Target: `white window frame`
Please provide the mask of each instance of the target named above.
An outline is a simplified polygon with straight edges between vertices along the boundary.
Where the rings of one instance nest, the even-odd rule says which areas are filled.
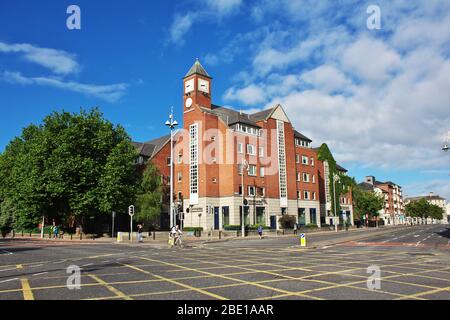
[[[265,176],[265,167],[260,167],[260,177],[264,178]]]
[[[182,181],[182,172],[178,172],[177,177],[178,184],[179,183],[183,182]]]
[[[259,147],[259,157],[261,158],[265,157],[265,152],[264,147]]]
[[[248,196],[254,196],[252,197],[256,196],[256,187],[254,186],[248,186]],[[253,192],[250,191],[253,190]]]
[[[301,176],[300,172],[297,172],[296,175],[296,180],[297,182],[301,182]]]
[[[243,150],[244,152],[243,147],[243,143],[238,143],[238,152],[239,154],[243,154]]]
[[[255,146],[251,144],[247,144],[247,154],[253,156],[257,155],[256,154]]]
[[[302,158],[302,164],[305,165],[309,165],[309,159],[308,157],[303,155]]]
[[[303,194],[304,200],[311,200],[310,196],[311,196],[310,192],[308,191],[304,191]]]
[[[303,182],[308,183],[310,182],[310,175],[307,173],[303,173],[302,176]]]
[[[248,175],[251,176],[257,176],[257,166],[255,165],[249,165],[248,168]]]
[[[310,164],[311,166],[315,166],[315,161],[313,157],[311,157],[310,160]]]

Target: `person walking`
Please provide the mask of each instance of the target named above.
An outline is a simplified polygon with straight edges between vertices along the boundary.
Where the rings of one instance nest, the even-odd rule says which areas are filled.
[[[53,229],[54,239],[58,239],[59,229],[59,228],[56,224]]]
[[[138,224],[137,226],[138,230],[138,242],[141,243],[143,242],[143,238],[142,236],[143,230],[143,226],[142,224]]]
[[[260,239],[262,239],[263,233],[263,227],[260,225],[258,228],[258,232]]]

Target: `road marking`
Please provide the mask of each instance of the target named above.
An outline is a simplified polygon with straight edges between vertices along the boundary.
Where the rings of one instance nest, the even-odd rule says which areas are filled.
[[[13,253],[6,250],[1,250],[2,253],[0,254],[3,254],[12,255]]]
[[[200,293],[214,298],[220,300],[228,300],[226,298],[216,294],[197,288],[188,285],[183,283],[154,274],[151,273],[147,271],[131,265],[126,264],[122,264],[127,267],[146,274],[171,283]],[[141,259],[145,259],[147,260],[148,258],[141,257]]]
[[[33,268],[43,266],[43,264],[40,264],[36,265],[31,265],[28,267]]]
[[[27,279],[25,278],[21,279],[22,290],[24,299],[25,300],[34,300],[34,296],[32,292],[31,288]]]
[[[94,265],[94,263],[90,263],[88,264],[82,265],[82,267],[86,267]]]
[[[14,278],[12,279],[11,279],[0,281],[0,283],[4,283],[13,281],[18,280],[20,279],[18,278]]]
[[[115,294],[116,294],[117,297],[127,300],[133,300],[133,299],[119,290],[111,286],[107,283],[95,275],[89,274],[89,276],[100,284],[105,287],[111,292]]]
[[[22,264],[18,264],[17,266],[16,264],[16,269],[23,269],[23,265]]]
[[[43,275],[48,273],[50,272],[43,272],[41,273],[33,274],[33,276],[38,276]]]
[[[414,235],[415,238],[419,237],[421,235]]]

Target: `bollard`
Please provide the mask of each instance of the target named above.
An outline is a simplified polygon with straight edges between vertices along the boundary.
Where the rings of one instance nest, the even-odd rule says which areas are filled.
[[[22,229],[22,239],[24,236],[24,231]]]
[[[73,240],[73,234],[70,234],[70,239]]]
[[[153,240],[156,240],[156,231],[153,231]]]
[[[80,240],[82,240],[82,233],[80,231]]]
[[[221,240],[222,236],[222,231],[219,231],[219,240]]]

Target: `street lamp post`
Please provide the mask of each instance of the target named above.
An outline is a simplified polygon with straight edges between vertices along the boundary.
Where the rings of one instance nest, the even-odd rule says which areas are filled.
[[[338,220],[339,222],[337,211],[336,191],[336,181],[340,181],[340,179],[338,175],[337,174],[333,174],[333,186],[334,200],[334,204],[335,222],[335,229],[337,233],[338,231]]]
[[[242,237],[245,237],[245,213],[244,215],[245,209],[245,197],[244,178],[244,168],[247,168],[248,166],[247,160],[243,159],[241,164],[242,174],[242,182],[241,186],[242,196],[242,204],[241,221],[242,221],[241,225],[241,229]]]
[[[178,121],[174,120],[173,109],[172,107],[171,113],[169,116],[169,120],[164,124],[170,128],[170,144],[171,148],[170,165],[170,214],[169,212],[170,218],[170,228],[173,228],[175,224],[174,210],[173,195],[173,188],[174,190],[173,181],[173,172],[174,174],[173,165],[174,161],[173,160],[173,133],[176,126],[178,126]]]

